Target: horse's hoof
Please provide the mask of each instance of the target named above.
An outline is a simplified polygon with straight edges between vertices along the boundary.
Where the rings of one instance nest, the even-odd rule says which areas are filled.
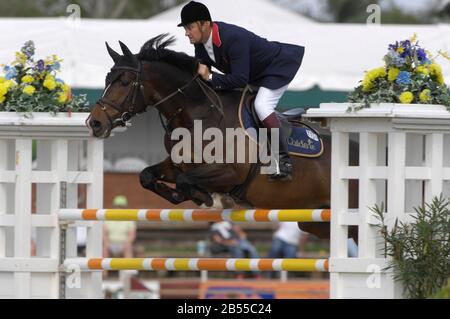
[[[225,194],[219,193],[215,193],[211,194],[213,201],[213,207],[219,209],[228,209],[233,207],[236,205],[234,199],[229,196]]]

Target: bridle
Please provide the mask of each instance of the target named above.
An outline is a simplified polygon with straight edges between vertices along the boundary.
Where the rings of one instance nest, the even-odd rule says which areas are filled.
[[[193,77],[190,81],[153,105],[146,104],[142,111],[136,113],[135,110],[137,95],[140,94],[143,102],[146,103],[146,98],[144,85],[140,82],[143,78],[142,67],[142,62],[138,59],[138,67],[136,68],[125,66],[119,66],[111,68],[111,72],[119,70],[131,71],[136,75],[135,79],[132,83],[129,91],[123,101],[118,106],[115,102],[105,99],[105,96],[109,88],[114,81],[111,81],[105,89],[101,97],[97,102],[101,107],[101,109],[105,114],[109,121],[111,130],[117,126],[126,126],[131,118],[146,111],[148,107],[154,107],[158,109],[162,125],[167,133],[169,131],[168,127],[173,120],[183,112],[184,107],[178,108],[176,112],[168,119],[166,125],[163,121],[161,117],[162,112],[158,108],[158,106],[179,94],[184,94],[184,90],[188,88],[194,81],[198,83],[203,92],[213,105],[210,106],[217,108],[220,112],[223,119],[223,108],[221,100],[217,93],[200,79],[198,74]],[[107,107],[111,107],[119,113],[121,116],[113,120],[107,111]],[[123,105],[130,99],[132,100],[128,109],[124,110]],[[213,101],[212,97],[207,93],[207,89],[215,95],[217,102]],[[86,121],[87,123],[90,119],[91,115],[90,114]]]

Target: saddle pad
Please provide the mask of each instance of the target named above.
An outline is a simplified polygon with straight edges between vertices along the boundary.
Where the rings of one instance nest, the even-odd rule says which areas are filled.
[[[292,122],[292,130],[288,140],[288,149],[290,154],[295,156],[310,157],[319,157],[323,152],[323,143],[319,134],[304,124],[299,122],[300,123],[295,123],[296,127]],[[241,102],[238,112],[239,112],[240,125],[253,140],[257,140],[253,130],[248,131],[249,127],[258,131],[258,126],[248,108]]]

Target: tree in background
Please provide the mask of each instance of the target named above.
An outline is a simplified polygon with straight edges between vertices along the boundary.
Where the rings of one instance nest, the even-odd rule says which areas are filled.
[[[295,11],[320,22],[349,23],[366,23],[367,19],[370,14],[366,11],[369,4],[378,4],[381,8],[381,24],[424,24],[446,22],[450,21],[450,0],[422,0],[424,4],[419,12],[412,12],[403,8],[406,4],[406,1],[402,2],[395,0],[271,0],[284,7]],[[415,7],[412,1],[410,6]],[[403,3],[403,6],[398,5]]]
[[[408,24],[450,22],[450,0],[426,0],[429,6],[417,13],[408,13],[396,4],[396,0],[271,0],[285,8],[295,11],[320,22],[353,23],[365,23],[369,14],[365,11],[369,4],[379,4],[382,9],[381,24]],[[7,17],[48,17],[67,16],[66,8],[70,4],[78,4],[81,9],[81,17],[88,18],[117,18],[140,19],[148,18],[165,10],[185,2],[185,0],[58,0],[1,0],[0,5],[0,16]]]
[[[368,14],[365,9],[371,4],[378,4],[378,1],[362,0],[358,1],[350,0],[327,0],[327,10],[329,14],[332,18],[333,22],[342,23],[365,23],[367,19]]]
[[[145,19],[183,2],[183,0],[90,0],[4,0],[0,2],[0,16],[7,17],[50,17],[65,16],[69,14],[65,11],[69,4],[78,4],[81,9],[81,18],[114,18]]]

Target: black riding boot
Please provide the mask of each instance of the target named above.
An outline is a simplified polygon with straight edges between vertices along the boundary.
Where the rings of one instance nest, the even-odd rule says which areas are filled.
[[[269,180],[277,180],[284,181],[291,180],[292,178],[293,165],[288,152],[288,146],[287,139],[290,134],[288,129],[282,126],[278,118],[275,113],[271,113],[267,118],[263,120],[263,125],[269,129],[274,128],[278,128],[279,134],[279,160],[276,164],[276,172],[269,176]]]
[[[279,162],[277,166],[277,172],[269,176],[271,180],[276,180],[287,181],[292,179],[293,164],[289,155],[288,148],[287,135],[284,129],[279,129]]]

